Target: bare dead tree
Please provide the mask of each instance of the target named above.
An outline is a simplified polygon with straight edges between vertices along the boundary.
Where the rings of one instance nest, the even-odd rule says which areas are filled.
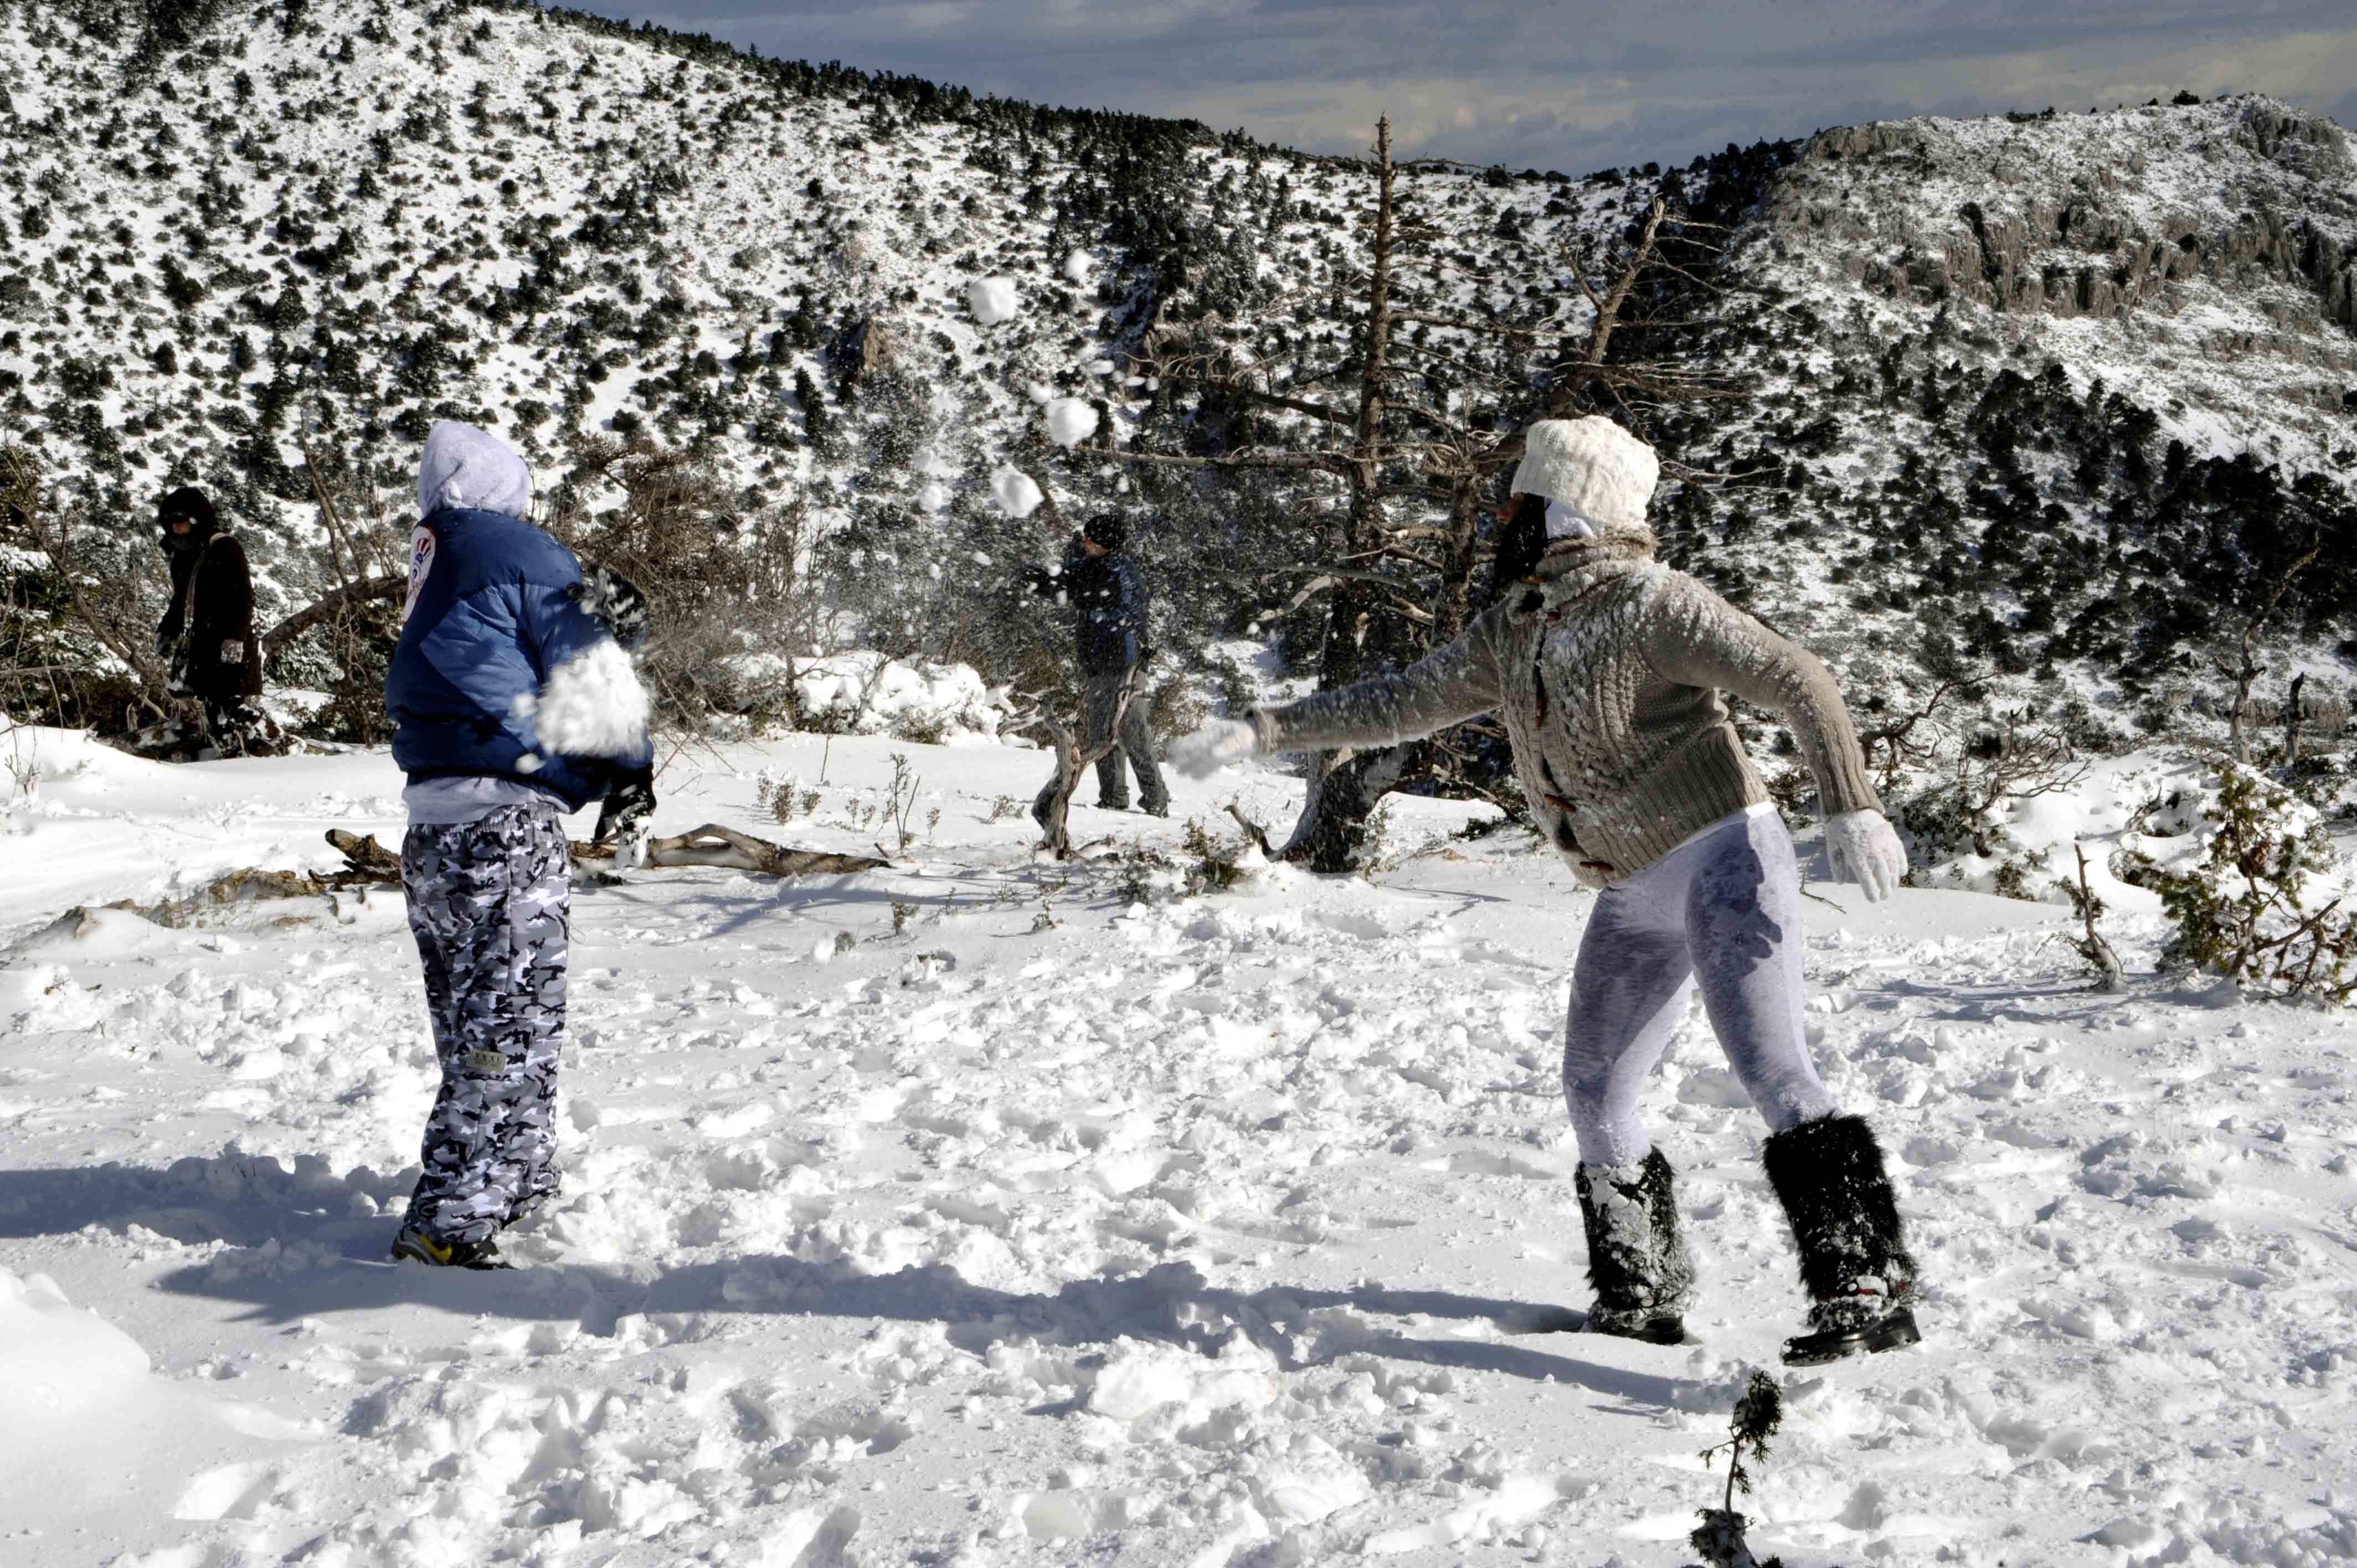
[[[1859,732],[1858,740],[1870,767],[1878,751],[1880,755],[1880,787],[1886,793],[1894,789],[1903,768],[1929,766],[1936,754],[1936,741],[1918,736],[1918,727],[1931,725],[1949,702],[1976,698],[1988,685],[1988,677],[1943,679],[1922,701],[1890,722]]]
[[[1567,246],[1560,253],[1574,279],[1527,311],[1519,297],[1483,315],[1426,306],[1416,278],[1457,266],[1419,248],[1454,237],[1402,209],[1396,182],[1408,166],[1393,162],[1388,119],[1379,123],[1367,172],[1373,186],[1363,267],[1338,274],[1321,297],[1327,311],[1351,324],[1350,352],[1340,363],[1286,366],[1248,345],[1201,338],[1162,344],[1149,372],[1297,422],[1286,437],[1209,457],[1113,452],[1125,461],[1239,475],[1254,472],[1329,476],[1335,488],[1337,525],[1323,557],[1303,563],[1286,615],[1326,595],[1318,688],[1332,691],[1364,677],[1377,658],[1405,657],[1458,636],[1472,616],[1483,519],[1501,477],[1519,460],[1527,422],[1603,403],[1631,408],[1717,392],[1703,374],[1674,363],[1627,363],[1612,359],[1614,334],[1631,324],[1672,325],[1642,311],[1654,298],[1647,279],[1670,264],[1661,241],[1674,219],[1661,200],[1595,256]],[[1370,750],[1312,755],[1303,808],[1280,854],[1324,871],[1350,870],[1365,844],[1365,823],[1383,794],[1409,780],[1458,770],[1459,754],[1428,740]],[[1269,305],[1271,322],[1311,298],[1304,291]]]
[[[2244,619],[2231,659],[2223,656],[2215,660],[2218,671],[2234,682],[2234,693],[2230,712],[2230,742],[2237,762],[2248,764],[2250,753],[2244,725],[2252,685],[2265,668],[2256,658],[2255,646],[2260,633],[2281,604],[2298,575],[2318,558],[2322,546],[2312,545],[2288,565],[2272,585],[2265,599]]]
[[[2297,768],[2299,757],[2306,672],[2301,671],[2295,674],[2289,684],[2285,709],[2286,736],[2284,748],[2286,768]]]
[[[1992,724],[1970,738],[1953,762],[1953,770],[1944,790],[1957,806],[1957,819],[1977,854],[1987,856],[1996,853],[1989,815],[2003,801],[2033,798],[2072,789],[2085,777],[2092,764],[2079,755],[2067,735],[2055,726],[2035,723],[2028,710],[2014,710],[1996,714]]]
[[[2076,886],[2064,885],[2083,924],[2083,935],[2072,944],[2097,972],[2099,991],[2115,994],[2125,989],[2124,970],[2115,950],[2098,930],[2097,921],[2106,908],[2089,883],[2083,844],[2073,842],[2076,859]]]
[[[387,575],[348,583],[281,620],[260,636],[265,649],[274,650],[316,626],[335,620],[360,605],[400,598],[407,585],[404,575]]]
[[[0,521],[46,559],[56,581],[62,586],[73,619],[82,631],[131,673],[138,688],[132,702],[158,721],[170,716],[158,699],[167,688],[166,674],[152,650],[134,575],[86,558],[78,545],[75,528],[52,513],[38,460],[20,446],[0,445]]]

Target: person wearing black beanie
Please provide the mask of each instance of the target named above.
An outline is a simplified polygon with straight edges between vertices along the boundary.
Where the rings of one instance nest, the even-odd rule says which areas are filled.
[[[1130,797],[1125,762],[1136,772],[1142,811],[1157,817],[1168,813],[1169,798],[1156,760],[1146,703],[1140,700],[1146,660],[1148,590],[1128,545],[1128,520],[1115,511],[1093,514],[1073,538],[1057,572],[1033,568],[1028,575],[1033,592],[1077,612],[1075,656],[1085,696],[1082,756],[1096,757],[1099,807],[1126,811]],[[1033,805],[1033,818],[1048,827],[1061,774],[1043,787]]]
[[[208,733],[221,755],[238,755],[246,750],[262,719],[251,702],[262,693],[262,654],[255,636],[250,567],[244,550],[233,534],[221,531],[214,506],[201,490],[186,485],[167,494],[157,505],[157,522],[171,579],[170,602],[156,634],[156,650],[168,663],[170,692],[202,703]]]

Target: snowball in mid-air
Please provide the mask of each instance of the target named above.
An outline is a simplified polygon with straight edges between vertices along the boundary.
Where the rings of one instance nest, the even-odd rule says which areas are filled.
[[[1067,397],[1053,400],[1045,406],[1051,438],[1060,446],[1070,449],[1095,434],[1099,424],[1099,415],[1095,407],[1084,399]]]
[[[1012,517],[1017,519],[1026,518],[1041,504],[1044,498],[1038,485],[1028,476],[1014,467],[1001,467],[994,476],[993,484],[994,496],[999,506]]]
[[[922,511],[937,513],[948,509],[952,498],[950,489],[939,480],[931,480],[920,488],[916,498],[917,504]]]
[[[1011,319],[1019,313],[1020,306],[1013,279],[1001,275],[975,279],[969,286],[968,300],[971,312],[981,326],[991,326]]]
[[[1075,249],[1069,253],[1062,265],[1063,275],[1069,280],[1076,284],[1083,284],[1087,282],[1093,269],[1093,261],[1086,251]]]

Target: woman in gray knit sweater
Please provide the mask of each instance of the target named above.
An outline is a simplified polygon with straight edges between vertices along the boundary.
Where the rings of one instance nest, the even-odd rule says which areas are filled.
[[[1491,711],[1501,715],[1531,813],[1582,885],[1600,890],[1575,964],[1564,1077],[1581,1155],[1576,1180],[1589,1244],[1590,1329],[1674,1344],[1693,1284],[1667,1161],[1636,1116],[1637,1097],[1697,988],[1730,1064],[1770,1127],[1765,1169],[1792,1230],[1811,1305],[1809,1332],[1787,1342],[1785,1360],[1804,1365],[1915,1342],[1913,1271],[1878,1146],[1864,1121],[1841,1112],[1810,1062],[1803,1026],[1799,872],[1792,843],[1730,722],[1722,691],[1772,712],[1785,721],[1816,778],[1835,874],[1886,898],[1905,871],[1904,852],[1880,811],[1844,703],[1824,665],[1688,577],[1658,563],[1644,515],[1659,470],[1652,450],[1606,418],[1534,424],[1513,487],[1527,526],[1543,522],[1547,542],[1534,566],[1456,639],[1411,668],[1297,703],[1211,723],[1170,749],[1174,765],[1199,777],[1254,753],[1393,745]]]

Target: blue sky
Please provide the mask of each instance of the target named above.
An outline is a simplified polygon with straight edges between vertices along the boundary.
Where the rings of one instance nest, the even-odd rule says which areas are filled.
[[[2253,0],[2237,6],[2165,0],[1666,0],[1652,5],[1570,0],[884,0],[829,5],[748,0],[570,0],[575,7],[758,46],[764,54],[906,72],[1023,100],[1193,118],[1309,151],[1356,152],[1368,144],[1376,114],[1390,112],[1402,153],[1581,172],[1608,165],[1677,160],[1726,145],[1884,117],[2138,102],[2177,91],[2261,91],[2357,124],[2357,6],[2349,0]]]

